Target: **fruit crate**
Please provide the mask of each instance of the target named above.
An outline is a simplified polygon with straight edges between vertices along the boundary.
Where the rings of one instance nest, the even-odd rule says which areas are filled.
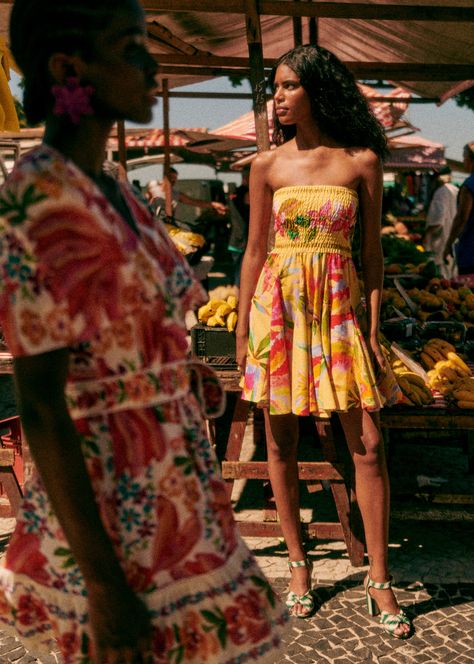
[[[197,324],[190,329],[192,351],[194,355],[216,369],[236,369],[236,341],[234,332],[230,332],[225,328],[211,327],[201,324]]]

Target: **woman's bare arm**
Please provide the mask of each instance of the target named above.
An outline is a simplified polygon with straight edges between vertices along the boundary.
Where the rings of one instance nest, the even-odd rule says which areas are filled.
[[[383,283],[383,255],[380,236],[383,184],[383,170],[379,158],[373,153],[367,150],[362,161],[361,177],[359,187],[360,207],[362,230],[361,259],[366,298],[368,325],[368,335],[370,346],[379,365],[383,367],[385,363],[378,340],[381,298]]]
[[[98,653],[118,642],[134,647],[149,631],[148,616],[140,600],[132,593],[101,520],[81,449],[79,437],[67,409],[64,390],[66,381],[69,353],[66,348],[32,356],[14,358],[15,381],[22,424],[32,455],[55,513],[63,530],[74,557],[82,572],[88,592],[91,623],[96,637]],[[136,612],[136,620],[130,621],[131,611]]]
[[[239,304],[238,319],[236,331],[237,351],[237,364],[244,368],[246,359],[248,340],[249,313],[251,301],[254,294],[258,279],[267,255],[268,247],[268,239],[272,210],[272,191],[267,182],[268,166],[272,156],[268,153],[262,153],[256,157],[251,168],[249,184],[250,210],[249,235],[242,264],[239,294]]]

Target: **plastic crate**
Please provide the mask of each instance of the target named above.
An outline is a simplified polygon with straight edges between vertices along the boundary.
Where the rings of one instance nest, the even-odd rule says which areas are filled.
[[[235,332],[230,332],[224,328],[210,327],[200,324],[192,327],[190,331],[191,335],[191,342],[193,354],[215,368],[220,368],[224,369],[236,367],[236,347]]]

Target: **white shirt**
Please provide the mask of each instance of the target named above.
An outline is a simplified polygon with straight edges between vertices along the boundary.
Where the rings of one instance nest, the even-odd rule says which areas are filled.
[[[453,220],[457,210],[457,205],[458,187],[451,183],[444,183],[435,191],[428,210],[426,221],[426,227],[433,226],[440,226],[439,234],[433,235],[429,237],[426,243],[426,249],[434,253],[434,259],[437,264],[442,264],[443,260],[443,252],[450,233]]]

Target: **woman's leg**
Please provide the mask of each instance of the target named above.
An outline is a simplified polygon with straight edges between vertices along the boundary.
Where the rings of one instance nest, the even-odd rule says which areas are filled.
[[[339,415],[349,449],[355,465],[355,474],[356,494],[363,521],[370,568],[370,576],[374,582],[383,582],[389,580],[388,559],[388,538],[390,499],[389,482],[382,435],[380,430],[378,413],[373,413],[360,409],[355,409]],[[371,588],[370,593],[381,609],[392,614],[396,614],[401,610],[391,589],[381,590]],[[409,626],[401,624],[396,631],[396,636],[409,631]]]
[[[280,523],[288,550],[290,561],[300,561],[305,559],[305,552],[303,546],[300,519],[299,490],[297,462],[298,430],[298,417],[292,414],[284,415],[270,415],[265,408],[264,413],[268,458],[268,471],[278,513]],[[299,595],[305,594],[309,588],[308,569],[304,567],[296,567],[291,570],[290,590]],[[304,613],[302,606],[298,603],[293,610],[294,614]]]

